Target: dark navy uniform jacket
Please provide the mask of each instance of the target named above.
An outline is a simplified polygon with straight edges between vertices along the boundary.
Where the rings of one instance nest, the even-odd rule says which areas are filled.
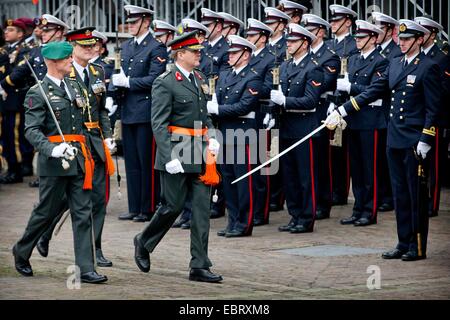
[[[348,65],[349,80],[351,84],[350,96],[356,96],[365,90],[369,85],[382,76],[389,64],[389,61],[385,58],[375,49],[365,60],[361,54],[354,55],[349,58]],[[350,114],[346,119],[349,128],[356,130],[366,130],[387,128],[386,110],[389,108],[387,104],[389,103],[387,95],[383,99],[379,99],[367,107],[362,105],[361,111],[356,113]]]
[[[7,94],[7,98],[4,102],[0,97],[0,110],[5,111],[18,111],[23,110],[23,103],[24,99],[29,87],[22,87],[16,86],[14,82],[11,81],[10,75],[7,75],[0,83],[2,87]],[[14,56],[12,63],[7,58],[7,65],[5,65],[5,72],[7,68],[11,72],[18,67],[24,65],[28,68],[25,61],[25,56],[30,50],[22,41],[11,48],[7,48],[7,53]],[[13,86],[10,84],[14,84]]]
[[[342,58],[344,56],[349,57],[355,54],[359,51],[356,46],[356,42],[352,35],[351,34],[346,36],[343,40],[338,43],[335,42],[335,39],[330,39],[326,41],[327,48],[333,50],[338,56]]]
[[[393,38],[389,44],[388,44],[384,50],[381,50],[381,54],[387,59],[390,61],[394,58],[402,55],[400,48],[394,41]]]
[[[138,46],[134,45],[134,38],[131,38],[122,45],[121,58],[122,67],[125,74],[130,77],[130,88],[120,89],[123,95],[121,98],[121,119],[123,124],[144,123],[151,123],[151,91],[154,80],[165,71],[167,59],[167,49],[163,44],[154,39],[150,32]],[[112,86],[111,81],[110,91]]]
[[[325,99],[326,99],[328,95],[332,95],[336,88],[336,84],[337,78],[340,72],[340,59],[338,55],[327,47],[324,43],[316,53],[311,52],[311,59],[315,60],[322,67],[323,71],[324,80],[321,89],[321,102],[320,107],[315,111],[319,121],[326,119],[326,113],[328,108],[328,104]]]
[[[297,139],[303,137],[318,127],[318,120],[315,113],[318,105],[324,79],[323,70],[315,60],[311,60],[311,55],[307,54],[299,64],[295,65],[292,58],[281,65],[280,74],[280,83],[283,93],[286,97],[286,103],[283,109],[280,121],[280,134],[281,138],[290,139]]]
[[[252,56],[252,57],[249,63],[250,67],[259,75],[260,75],[263,81],[263,86],[259,96],[260,99],[265,99],[270,98],[270,91],[273,85],[273,76],[271,71],[274,67],[275,63],[275,57],[266,46],[257,56]]]
[[[219,106],[219,113],[217,117],[219,120],[219,128],[223,136],[224,144],[234,144],[226,139],[226,130],[230,129],[234,130],[241,129],[245,131],[249,129],[257,129],[256,124],[255,115],[258,107],[259,93],[262,89],[262,78],[248,65],[237,75],[233,75],[233,70],[230,68],[220,74],[216,89],[217,99]],[[237,144],[242,144],[239,140],[237,140]]]
[[[215,75],[219,75],[223,71],[229,67],[228,60],[228,55],[227,50],[229,49],[229,45],[223,36],[214,46],[210,46],[208,42],[203,42],[204,48],[202,50],[202,54],[199,68],[208,78],[211,77],[211,74]],[[213,60],[213,70],[211,73],[211,63]]]
[[[272,54],[277,57],[277,62],[280,64],[286,60],[286,56],[287,42],[286,37],[283,35],[281,39],[274,45],[269,45],[271,44],[267,43],[267,47]]]
[[[389,116],[387,146],[391,148],[407,148],[415,146],[419,140],[431,145],[433,144],[435,127],[440,103],[442,90],[440,72],[438,64],[426,57],[424,53],[421,53],[404,69],[404,56],[395,58],[382,76],[360,94],[343,105],[348,113],[358,111],[362,106],[366,106],[370,103],[381,97],[386,90],[391,90],[391,103]]]

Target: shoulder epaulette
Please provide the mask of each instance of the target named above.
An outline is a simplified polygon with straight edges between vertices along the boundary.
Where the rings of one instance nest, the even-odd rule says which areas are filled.
[[[159,76],[161,78],[165,78],[173,71],[169,70],[167,70]]]

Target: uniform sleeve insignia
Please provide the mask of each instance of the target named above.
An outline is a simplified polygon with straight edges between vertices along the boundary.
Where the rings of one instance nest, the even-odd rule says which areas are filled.
[[[312,83],[314,87],[318,87],[322,85],[321,84],[320,82],[315,82],[317,81],[312,80]]]
[[[446,70],[445,73],[447,76],[450,76],[450,72]]]
[[[157,59],[160,63],[163,63],[167,60],[165,59],[164,59],[158,56]]]
[[[181,73],[177,71],[175,74],[175,77],[177,81],[182,81],[183,79],[181,74],[179,74]]]
[[[326,67],[330,73],[335,73],[336,71],[336,69],[329,66],[326,66]]]
[[[376,73],[378,77],[381,77],[381,73],[377,71]]]
[[[255,96],[259,94],[259,92],[251,89],[252,88],[248,88],[249,91],[251,95]]]

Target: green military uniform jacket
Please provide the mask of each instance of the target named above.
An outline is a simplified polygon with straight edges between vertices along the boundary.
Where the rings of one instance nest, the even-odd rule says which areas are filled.
[[[89,74],[89,88],[86,87],[82,79],[73,66],[72,71],[69,76],[70,79],[77,82],[79,90],[82,94],[78,98],[83,100],[85,104],[84,111],[84,122],[98,122],[101,129],[89,129],[84,125],[84,130],[91,150],[97,154],[104,163],[106,158],[104,151],[103,144],[103,138],[111,138],[112,134],[108,112],[105,108],[106,95],[106,91],[104,71],[103,67],[94,63],[88,64]],[[89,101],[89,107],[87,104]]]
[[[207,101],[208,86],[205,80],[205,76],[198,70],[194,70],[195,79],[197,86],[184,76],[182,72],[175,65],[172,69],[165,72],[158,77],[155,81],[152,88],[152,100],[151,123],[157,146],[155,169],[165,171],[165,164],[174,159],[178,158],[182,164],[185,173],[202,173],[204,162],[203,154],[207,144],[206,139],[201,136],[187,136],[169,132],[168,126],[176,126],[194,129],[194,122],[196,129],[205,128],[214,129],[212,122],[208,114],[206,105]],[[208,133],[209,138],[214,138],[212,129]]]
[[[79,143],[71,143],[79,149],[76,160],[69,161],[70,165],[68,170],[63,169],[61,163],[61,159],[51,157],[52,150],[57,145],[48,141],[49,136],[59,135],[57,128],[44,99],[37,84],[36,83],[27,93],[24,104],[26,112],[25,115],[25,136],[32,145],[39,151],[38,166],[38,171],[40,176],[71,176],[78,175],[78,165],[84,170],[84,160]],[[71,97],[67,95],[66,91],[57,86],[53,81],[46,77],[40,82],[47,96],[60,127],[64,135],[69,134],[83,135],[83,109],[77,105],[76,98],[80,93],[75,81],[68,79],[65,81]]]

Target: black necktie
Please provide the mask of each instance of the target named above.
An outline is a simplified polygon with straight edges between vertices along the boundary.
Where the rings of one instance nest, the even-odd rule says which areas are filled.
[[[61,81],[60,83],[60,87],[65,93],[65,85],[64,81]]]
[[[189,78],[192,84],[196,87],[197,87],[194,76],[191,72],[189,75]]]
[[[83,70],[84,78],[84,83],[87,88],[89,88],[89,78],[88,73],[86,69]]]
[[[408,61],[406,58],[403,64],[403,69],[407,69],[406,68],[408,65]]]

